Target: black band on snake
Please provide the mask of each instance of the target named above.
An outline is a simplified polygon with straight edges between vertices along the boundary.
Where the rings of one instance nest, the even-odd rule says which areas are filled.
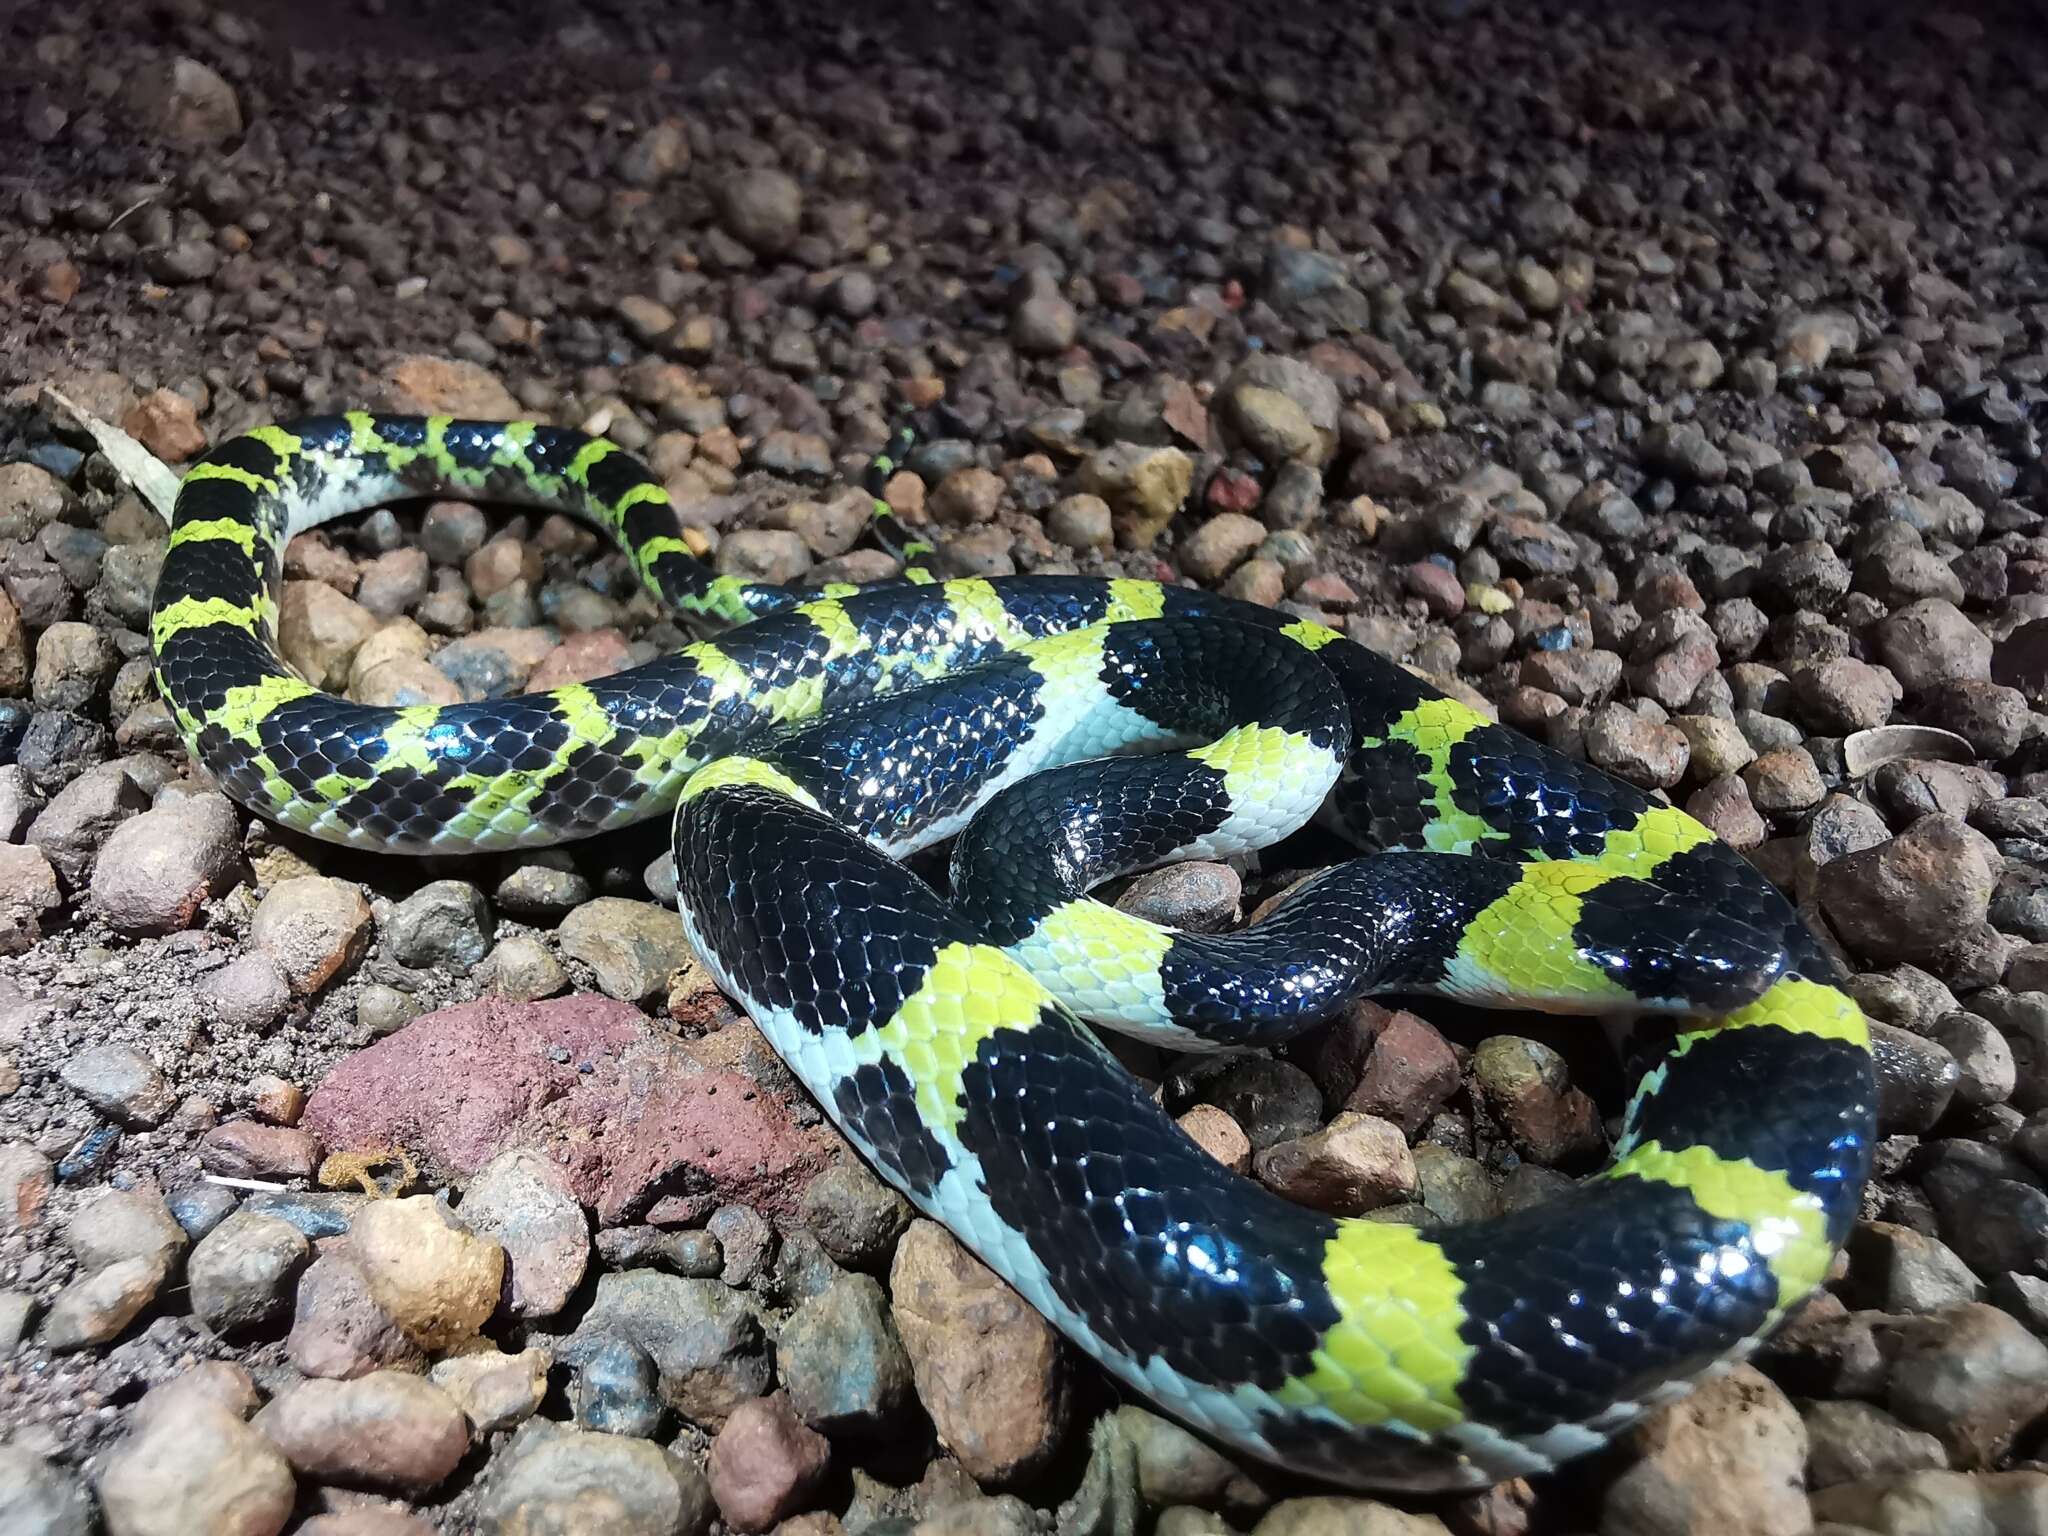
[[[798,593],[715,575],[692,553],[659,481],[614,444],[546,426],[352,415],[261,429],[218,446],[186,476],[151,621],[158,680],[191,750],[231,796],[260,815],[328,840],[412,854],[546,845],[674,811],[679,904],[697,950],[858,1149],[1130,1389],[1241,1452],[1353,1487],[1456,1488],[1550,1470],[1747,1351],[1823,1278],[1855,1215],[1871,1152],[1874,1093],[1866,1026],[1825,953],[1762,875],[1683,813],[1516,734],[1325,627],[1200,591],[1143,581],[1045,577],[939,581],[915,566],[900,580]],[[1671,1016],[1669,1052],[1638,1083],[1612,1165],[1539,1210],[1433,1227],[1310,1213],[1231,1173],[1191,1143],[1080,1021],[1192,1050],[1275,1043],[1374,991],[1434,991],[1499,1006]],[[612,533],[658,598],[721,635],[631,671],[548,692],[450,707],[371,708],[319,692],[279,659],[274,590],[288,538],[330,518],[422,494],[566,510]],[[1235,936],[1177,935],[1087,899],[1100,880],[1176,857],[1232,855],[1272,844],[1318,815],[1367,853],[1303,883],[1266,920]],[[951,890],[942,896],[895,859],[956,833]]]

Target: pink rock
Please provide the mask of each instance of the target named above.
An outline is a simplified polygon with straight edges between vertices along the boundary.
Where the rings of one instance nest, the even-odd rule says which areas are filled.
[[[344,1151],[403,1145],[423,1159],[430,1176],[466,1180],[508,1143],[517,1127],[542,1106],[575,1092],[583,1075],[578,1064],[610,1062],[645,1033],[645,1017],[632,1005],[594,995],[520,1004],[492,997],[430,1013],[339,1063],[310,1096],[300,1122],[332,1150]]]
[[[793,1218],[809,1181],[836,1159],[835,1139],[826,1131],[798,1127],[788,1101],[735,1073],[699,1070],[680,1052],[661,1041],[655,1050],[631,1052],[618,1073],[548,1107],[537,1117],[532,1141],[567,1171],[582,1200],[595,1206],[601,1226],[637,1219],[660,1225],[691,1225],[722,1204],[743,1203],[772,1218]]]
[[[1204,494],[1204,499],[1211,510],[1222,511],[1248,512],[1258,504],[1261,494],[1261,488],[1255,479],[1242,471],[1225,466],[1210,478]]]
[[[647,1018],[630,1004],[591,995],[530,1003],[487,998],[424,1016],[339,1064],[308,1100],[302,1121],[334,1152],[401,1145],[417,1155],[430,1176],[463,1183],[507,1147],[533,1147],[561,1174],[569,1190],[607,1225],[633,1218],[675,1225],[700,1219],[718,1206],[738,1201],[773,1217],[793,1217],[809,1180],[838,1158],[838,1141],[828,1130],[798,1126],[789,1099],[751,1076],[706,1065],[649,1027]]]
[[[829,1461],[830,1446],[825,1437],[801,1423],[782,1394],[740,1403],[716,1437],[707,1463],[711,1492],[728,1525],[739,1532],[762,1532],[800,1510],[821,1483]]]

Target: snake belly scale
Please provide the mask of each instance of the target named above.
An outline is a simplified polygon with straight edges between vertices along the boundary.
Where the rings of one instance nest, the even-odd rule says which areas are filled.
[[[914,565],[901,580],[799,593],[715,574],[693,555],[659,481],[612,443],[541,425],[351,414],[259,429],[217,446],[184,479],[150,625],[158,682],[191,751],[230,796],[262,816],[332,842],[417,854],[545,846],[673,811],[679,904],[694,946],[854,1145],[1128,1388],[1242,1453],[1347,1486],[1443,1490],[1549,1471],[1746,1352],[1822,1279],[1855,1216],[1873,1142],[1874,1087],[1866,1028],[1827,955],[1772,886],[1683,813],[1514,733],[1326,628],[1216,595],[1144,581],[1051,577],[940,581]],[[1465,1224],[1430,1226],[1309,1212],[1222,1168],[1187,1139],[1082,1021],[1190,1050],[1276,1043],[1374,991],[1424,992],[1578,1014],[1660,1014],[1661,1055],[1637,1083],[1611,1165],[1542,1208]],[[430,494],[566,511],[610,533],[655,596],[715,635],[634,670],[551,691],[453,706],[366,707],[317,690],[278,656],[276,591],[285,543],[304,528],[393,499]],[[1267,919],[1238,935],[1179,935],[1090,901],[1092,884],[1172,857],[1233,855],[1273,843],[1317,816],[1368,853],[1305,882]],[[951,888],[943,895],[896,860],[953,836]]]

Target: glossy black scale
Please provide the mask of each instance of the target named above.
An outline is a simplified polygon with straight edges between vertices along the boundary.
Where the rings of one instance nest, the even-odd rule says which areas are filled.
[[[1460,1392],[1471,1415],[1506,1433],[1531,1436],[1562,1423],[1583,1423],[1610,1404],[1702,1364],[1763,1324],[1777,1298],[1777,1282],[1749,1244],[1747,1228],[1706,1215],[1682,1189],[1650,1181],[1626,1177],[1580,1184],[1542,1207],[1431,1233],[1464,1278],[1465,1341],[1481,1348]]]
[[[1110,1343],[1142,1361],[1158,1357],[1196,1382],[1227,1388],[1241,1382],[1273,1388],[1309,1369],[1309,1355],[1337,1316],[1320,1273],[1321,1255],[1336,1226],[1332,1219],[1285,1202],[1233,1174],[1188,1141],[1092,1039],[1063,1016],[1049,1013],[1029,1032],[1005,1032],[985,1043],[965,1075],[963,1096],[970,1109],[958,1134],[981,1161],[988,1197],[1003,1220],[1025,1234],[1062,1300],[1082,1313]]]
[[[865,837],[886,842],[912,838],[923,828],[964,812],[1011,762],[1018,748],[1042,722],[1041,677],[1021,656],[1005,656],[955,680],[870,700],[844,718],[832,715],[751,748],[815,795],[831,818]]]
[[[771,790],[737,786],[710,792],[685,805],[676,825],[678,882],[688,881],[701,937],[753,997],[792,1014],[807,1030],[839,1029],[854,1035],[886,1023],[917,988],[939,946],[968,936],[939,900],[907,872],[876,855],[851,834]]]

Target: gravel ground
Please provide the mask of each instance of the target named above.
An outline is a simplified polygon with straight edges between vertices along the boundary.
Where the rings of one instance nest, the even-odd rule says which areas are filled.
[[[786,1532],[793,1536],[1207,1536],[2043,1532],[2048,1523],[2048,469],[2048,52],[2037,7],[1638,8],[1495,4],[924,8],[512,3],[334,7],[107,1],[0,19],[0,801],[0,1530],[39,1533]],[[1880,1172],[1842,1267],[1757,1358],[1560,1477],[1445,1502],[1338,1500],[1227,1459],[1112,1391],[985,1270],[868,1175],[688,956],[655,830],[527,858],[398,864],[306,844],[247,821],[191,770],[149,685],[142,634],[162,526],[42,394],[51,385],[176,463],[255,422],[357,404],[586,424],[649,456],[719,568],[790,581],[881,574],[844,478],[909,408],[938,423],[888,495],[970,569],[1179,577],[1314,615],[1704,818],[1791,893],[1850,962],[1885,1064]],[[1426,1223],[1515,1208],[1601,1160],[1625,1087],[1582,1028],[1427,1004],[1362,1008],[1280,1055],[1207,1067],[1126,1053],[1214,1155],[1311,1204]],[[289,553],[281,638],[301,671],[365,701],[480,699],[615,671],[678,641],[620,560],[566,522],[406,506],[301,538]],[[1203,865],[1134,882],[1120,903],[1194,927],[1237,924],[1309,855],[1250,873]]]

